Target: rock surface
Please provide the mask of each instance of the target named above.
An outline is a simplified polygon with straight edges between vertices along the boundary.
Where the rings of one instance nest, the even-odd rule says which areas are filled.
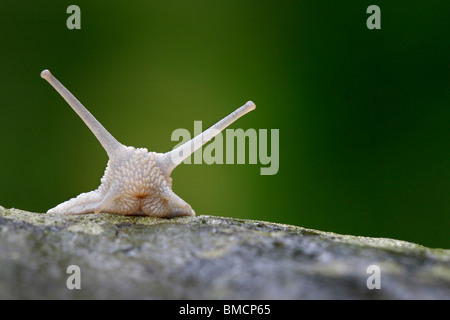
[[[103,214],[79,216],[63,216],[35,213],[0,207],[0,299],[450,299],[450,250],[432,249],[398,240],[349,236],[266,222],[210,216],[186,217],[168,220],[148,217],[128,217]],[[81,289],[68,290],[66,283],[69,276],[66,269],[71,265],[78,265],[81,271]],[[373,274],[366,271],[370,265],[379,265],[381,289],[368,289],[366,281]]]

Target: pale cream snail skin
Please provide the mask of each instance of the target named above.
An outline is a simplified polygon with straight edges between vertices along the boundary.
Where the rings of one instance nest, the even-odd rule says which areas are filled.
[[[41,71],[41,77],[48,81],[80,117],[96,137],[105,150],[109,158],[100,186],[94,191],[83,193],[50,209],[47,213],[68,214],[107,213],[125,215],[142,215],[158,217],[196,216],[191,206],[172,191],[172,182],[171,173],[181,162],[239,118],[257,107],[251,100],[194,138],[173,150],[166,153],[149,152],[146,148],[136,148],[124,145],[117,141],[100,123],[48,70]]]

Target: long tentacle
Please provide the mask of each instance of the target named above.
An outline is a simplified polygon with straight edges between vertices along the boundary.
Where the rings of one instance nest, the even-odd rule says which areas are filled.
[[[63,86],[50,72],[49,70],[45,70],[41,72],[41,77],[48,81],[54,88],[64,99],[80,117],[85,123],[96,137],[103,147],[111,159],[116,153],[123,145],[116,140],[101,124],[79,101],[79,100],[72,95],[70,91]]]
[[[248,101],[247,103],[239,108],[203,132],[184,144],[162,155],[160,162],[162,166],[165,170],[167,175],[170,175],[174,168],[193,153],[213,138],[223,130],[245,114],[255,109],[256,107],[252,101]]]

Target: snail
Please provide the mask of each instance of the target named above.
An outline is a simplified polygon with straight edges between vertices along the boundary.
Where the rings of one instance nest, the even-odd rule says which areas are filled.
[[[140,215],[169,218],[181,216],[195,216],[195,212],[189,204],[173,192],[171,173],[181,162],[235,121],[247,113],[255,109],[255,103],[249,101],[221,120],[189,141],[166,153],[149,152],[146,148],[137,148],[130,146],[126,146],[117,141],[101,124],[48,70],[41,71],[41,77],[48,81],[80,117],[96,137],[106,152],[109,158],[100,186],[95,190],[81,194],[50,209],[47,213],[66,214],[73,214],[77,215],[102,212],[123,215]]]

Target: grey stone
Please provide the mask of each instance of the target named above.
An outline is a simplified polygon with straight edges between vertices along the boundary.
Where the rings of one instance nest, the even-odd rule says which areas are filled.
[[[75,216],[35,213],[0,207],[0,299],[450,299],[450,250],[428,248],[408,242],[390,239],[350,236],[267,222],[212,216],[187,217],[170,219],[102,214]],[[71,265],[78,265],[81,271],[81,289],[68,290],[66,283],[69,276],[66,269]],[[371,274],[366,271],[369,265],[380,266],[380,289],[368,289],[366,282]]]

